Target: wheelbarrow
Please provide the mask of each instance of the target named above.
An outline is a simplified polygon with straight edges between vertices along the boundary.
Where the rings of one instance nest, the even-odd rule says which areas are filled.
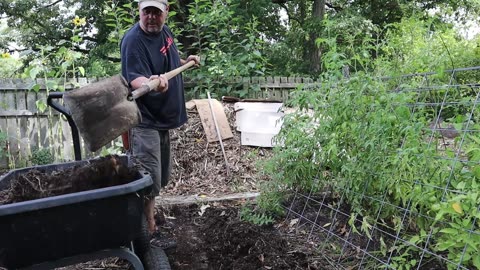
[[[170,269],[167,258],[163,250],[151,248],[148,230],[144,212],[144,196],[152,189],[152,179],[148,173],[139,169],[135,169],[136,176],[134,181],[126,184],[45,198],[10,204],[0,206],[0,266],[9,269],[50,269],[83,262],[111,257],[117,257],[129,261],[135,270],[150,269]],[[76,161],[64,163],[31,167],[11,171],[0,178],[0,190],[8,188],[12,180],[34,168],[47,173],[66,169],[74,166],[87,164],[93,160],[81,160],[80,148],[78,136],[74,122],[69,120],[74,139],[74,148]],[[64,107],[51,99],[61,98],[61,93],[52,93],[48,98],[48,104],[70,119],[71,117]],[[126,166],[132,167],[133,163],[129,156],[120,156],[120,161]]]

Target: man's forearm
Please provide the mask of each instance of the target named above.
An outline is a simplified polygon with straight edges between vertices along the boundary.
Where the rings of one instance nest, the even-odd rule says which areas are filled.
[[[148,82],[149,80],[148,78],[144,77],[139,77],[130,82],[132,89],[137,89],[141,87],[142,87],[143,84]]]

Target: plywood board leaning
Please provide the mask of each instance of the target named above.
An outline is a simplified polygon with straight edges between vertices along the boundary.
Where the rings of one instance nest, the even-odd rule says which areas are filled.
[[[200,100],[194,100],[197,110],[201,119],[202,125],[204,129],[208,142],[212,142],[219,141],[216,131],[215,125],[209,103],[207,98]],[[231,138],[234,138],[228,122],[225,112],[221,103],[217,99],[212,99],[212,105],[220,132],[221,139],[224,140]]]

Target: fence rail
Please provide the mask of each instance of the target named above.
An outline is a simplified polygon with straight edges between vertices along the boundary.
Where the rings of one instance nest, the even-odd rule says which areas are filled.
[[[36,102],[46,102],[48,94],[48,89],[62,89],[69,90],[89,84],[99,80],[95,78],[78,78],[76,79],[60,80],[56,79],[46,80],[39,79],[35,80],[27,79],[0,79],[0,169],[23,167],[30,165],[32,153],[41,149],[49,149],[53,155],[56,162],[62,162],[74,159],[71,131],[67,121],[57,112],[49,107],[44,110],[39,109]],[[284,77],[254,77],[250,78],[232,78],[231,83],[249,92],[247,98],[275,99],[285,101],[288,97],[288,93],[300,84],[314,82],[308,78]],[[192,92],[196,83],[187,79],[185,83],[185,89],[188,98],[199,98],[199,93]],[[87,150],[82,141],[82,156],[87,157],[98,155],[98,152],[92,153]],[[6,135],[6,140],[2,140],[2,134]]]

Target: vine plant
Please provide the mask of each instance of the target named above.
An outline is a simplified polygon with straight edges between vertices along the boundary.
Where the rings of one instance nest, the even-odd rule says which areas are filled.
[[[340,53],[336,52],[335,47],[331,47],[329,53],[324,55],[324,66],[328,69],[322,76],[321,83],[313,87],[300,87],[293,93],[288,105],[297,108],[297,112],[285,116],[282,129],[276,139],[284,146],[276,148],[272,159],[265,164],[265,171],[275,179],[263,191],[259,201],[263,208],[278,213],[285,196],[278,196],[290,190],[311,191],[330,190],[334,200],[341,198],[335,194],[343,194],[343,202],[350,206],[351,216],[349,224],[354,232],[363,234],[372,239],[373,226],[398,233],[407,243],[388,243],[381,238],[381,254],[390,259],[390,265],[396,269],[416,269],[420,262],[419,258],[431,256],[424,253],[425,248],[440,256],[447,250],[446,257],[455,264],[480,269],[480,257],[476,255],[480,247],[480,238],[478,230],[480,196],[478,139],[474,136],[462,139],[468,155],[468,163],[460,162],[461,151],[446,151],[451,159],[439,159],[436,146],[425,141],[428,111],[421,110],[415,111],[407,105],[416,103],[419,94],[414,92],[391,92],[391,83],[367,73],[358,71],[347,79],[342,78],[341,67],[352,64]],[[479,125],[466,121],[461,124],[466,128],[480,129]],[[404,211],[411,213],[404,219]],[[455,269],[456,265],[450,264],[449,268]],[[325,44],[334,44],[324,40]]]

